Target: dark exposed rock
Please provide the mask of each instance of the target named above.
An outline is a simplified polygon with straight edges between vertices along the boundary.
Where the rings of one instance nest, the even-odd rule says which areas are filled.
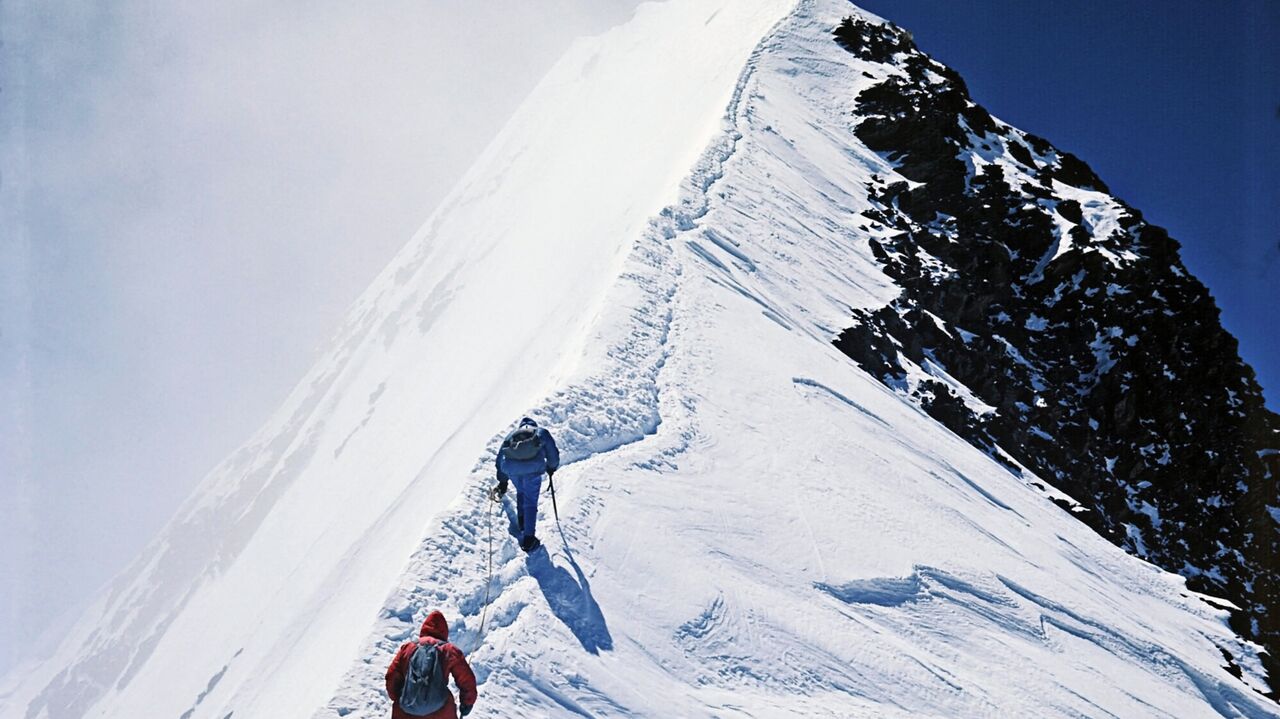
[[[1088,165],[1071,153],[1065,152],[1059,152],[1059,163],[1054,178],[1063,183],[1077,187],[1105,192],[1109,192],[1109,188],[1092,170]]]
[[[877,206],[865,215],[888,232],[871,241],[871,252],[903,289],[896,301],[876,311],[858,311],[835,345],[872,375],[906,395],[958,435],[997,458],[1004,453],[1080,501],[1089,511],[1075,514],[1123,548],[1186,578],[1194,590],[1228,598],[1244,609],[1232,615],[1235,630],[1268,648],[1263,660],[1271,677],[1280,680],[1280,526],[1271,508],[1280,508],[1280,417],[1266,409],[1254,372],[1239,357],[1236,340],[1222,328],[1213,298],[1181,263],[1178,243],[1108,192],[1107,186],[1083,161],[1040,138],[998,123],[972,101],[958,74],[918,51],[908,32],[852,18],[835,30],[836,41],[863,60],[895,65],[900,71],[856,97],[857,138],[893,162],[905,181],[875,178],[868,189]],[[994,410],[978,414],[943,381],[910,381],[907,363],[935,365]]]
[[[1027,147],[1018,142],[1012,142],[1009,147],[1010,154],[1021,163],[1028,168],[1032,170],[1038,169],[1038,166]]]
[[[1065,219],[1077,225],[1077,230],[1079,225],[1083,220],[1082,208],[1077,200],[1063,200],[1055,206],[1057,213]],[[1087,236],[1080,241],[1087,241]]]
[[[890,61],[895,53],[915,50],[909,34],[893,25],[872,25],[853,18],[845,18],[833,33],[836,41],[847,50],[865,60],[881,63]]]

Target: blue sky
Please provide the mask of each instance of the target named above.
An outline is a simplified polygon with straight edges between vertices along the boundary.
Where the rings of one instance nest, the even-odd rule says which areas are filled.
[[[1119,196],[1182,243],[1184,263],[1208,286],[1223,313],[1223,323],[1241,341],[1241,355],[1254,367],[1272,408],[1280,410],[1280,332],[1275,316],[1280,300],[1280,65],[1280,2],[1261,0],[1192,1],[1086,0],[1064,3],[988,0],[961,3],[939,0],[858,0],[857,4],[911,31],[919,47],[963,74],[976,101],[1003,120],[1045,138],[1086,160]]]

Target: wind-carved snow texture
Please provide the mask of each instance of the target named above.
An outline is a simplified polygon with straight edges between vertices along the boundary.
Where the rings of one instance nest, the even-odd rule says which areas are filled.
[[[192,588],[203,652],[178,652],[163,639],[130,687],[174,717],[386,717],[383,673],[399,643],[413,637],[427,610],[444,610],[481,683],[475,717],[668,716],[692,717],[1277,716],[1276,707],[1253,690],[1264,689],[1257,647],[1230,631],[1227,611],[1187,589],[1184,580],[1126,554],[1052,503],[1032,473],[1016,475],[863,371],[831,344],[853,310],[879,310],[903,293],[877,260],[863,213],[877,206],[865,187],[894,166],[856,138],[852,99],[895,71],[844,52],[830,37],[851,6],[831,0],[790,3],[681,0],[643,7],[633,24],[577,49],[533,95],[460,188],[354,310],[361,376],[343,389],[312,452],[332,474],[275,504],[300,540],[265,523],[227,571],[226,591]],[[515,547],[511,498],[496,506],[485,501],[497,438],[526,410],[557,434],[567,463],[556,476],[559,523],[544,491],[539,531],[546,549],[526,557]],[[681,97],[667,115],[711,93],[718,106],[686,118],[698,145],[680,160],[668,192],[592,194],[684,135],[643,135],[658,116],[625,125],[657,97]],[[545,301],[547,316],[526,341],[492,344],[492,313],[507,309],[473,296],[493,273]],[[593,82],[579,88],[569,80],[631,59],[646,71],[610,85],[612,101],[642,100],[607,118]],[[538,241],[529,255],[489,237],[512,212]],[[107,693],[90,716],[155,716],[128,694]],[[580,284],[504,271],[551,253],[545,273],[570,264]],[[594,126],[533,133],[565,101]],[[540,214],[503,184],[552,194],[557,211]],[[579,169],[604,156],[599,178],[549,171],[564,154]],[[638,224],[593,225],[658,197]],[[19,694],[0,694],[5,717],[27,713]],[[74,716],[49,700],[33,706],[30,717]],[[727,71],[701,76],[682,48]],[[578,147],[602,136],[618,144],[613,153]],[[310,532],[317,511],[334,535]],[[444,363],[445,351],[464,353],[465,366]],[[290,579],[256,592],[276,571]],[[192,666],[166,673],[156,659]]]

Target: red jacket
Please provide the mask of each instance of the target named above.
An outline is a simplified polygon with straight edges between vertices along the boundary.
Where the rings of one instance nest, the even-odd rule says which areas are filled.
[[[421,644],[441,645],[441,652],[445,660],[444,668],[447,675],[452,675],[460,694],[461,705],[474,705],[477,698],[477,689],[475,676],[460,649],[448,642],[448,626],[445,617],[438,611],[432,611],[426,618],[421,628],[418,641],[404,643],[397,652],[386,672],[386,690],[393,703],[392,719],[417,719],[401,711],[398,701],[413,652]],[[449,693],[447,702],[444,707],[429,715],[427,719],[458,719],[452,693]]]

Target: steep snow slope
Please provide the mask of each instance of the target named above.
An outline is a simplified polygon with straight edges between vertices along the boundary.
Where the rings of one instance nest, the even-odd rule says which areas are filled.
[[[1184,580],[1127,555],[1058,508],[1033,476],[1019,478],[860,371],[830,345],[851,308],[878,308],[898,295],[870,252],[860,212],[873,206],[863,189],[874,175],[897,177],[890,165],[855,139],[851,99],[894,69],[854,58],[832,42],[831,31],[850,6],[824,0],[806,2],[766,38],[746,66],[724,128],[684,185],[682,199],[659,217],[632,251],[581,369],[538,408],[576,461],[557,474],[562,524],[543,518],[548,552],[523,557],[506,531],[513,520],[509,502],[497,510],[482,499],[491,471],[482,462],[460,504],[434,521],[342,686],[317,717],[375,717],[387,712],[381,676],[391,653],[433,607],[446,610],[481,679],[479,716],[903,716],[1277,716],[1276,706],[1261,697],[1257,648],[1231,634],[1223,611],[1186,589]],[[643,440],[612,448],[591,444],[592,427],[639,397],[655,397],[660,424]],[[495,522],[495,572],[485,634],[481,637],[489,522]],[[1237,658],[1243,681],[1224,669],[1223,649]]]
[[[880,308],[899,294],[869,250],[867,181],[895,171],[854,137],[852,98],[893,69],[856,59],[833,42],[830,32],[851,7],[835,0],[805,0],[777,26],[790,4],[680,1],[645,8],[633,24],[566,57],[455,195],[359,305],[332,358],[307,380],[277,427],[226,467],[131,579],[125,580],[49,668],[69,665],[93,627],[102,658],[86,657],[33,704],[32,716],[90,716],[381,717],[388,713],[381,675],[392,652],[432,608],[444,609],[481,679],[479,717],[600,716],[1276,716],[1275,706],[1260,698],[1256,649],[1230,633],[1225,613],[1185,589],[1184,581],[1125,554],[1054,505],[1050,499],[862,372],[830,344],[854,308]],[[557,476],[561,525],[544,516],[546,550],[525,558],[507,533],[513,512],[484,502],[495,436],[529,407],[558,435],[569,463]],[[606,92],[623,106],[591,123],[575,129],[578,96]],[[121,666],[157,626],[159,638],[125,687],[95,666]],[[545,313],[532,319],[494,301],[499,288],[539,294]],[[596,158],[601,174],[540,174],[565,153],[580,153],[570,169]],[[39,683],[7,696],[4,716],[22,716]],[[493,522],[494,580],[486,587],[489,520]],[[1243,681],[1223,669],[1222,648],[1237,658]],[[519,243],[492,235],[511,224],[525,231]],[[613,80],[570,80],[589,67]]]
[[[715,134],[744,62],[763,34],[794,4],[788,0],[684,0],[643,6],[631,23],[577,45],[553,68],[444,204],[353,309],[330,352],[304,380],[279,413],[249,444],[216,469],[146,553],[100,599],[49,662],[9,682],[0,698],[1,716],[94,717],[279,717],[304,715],[329,697],[429,520],[458,495],[480,451],[497,431],[572,372],[630,247],[656,212],[676,198],[679,183]],[[640,434],[654,423],[653,408],[639,397],[589,428],[598,441],[616,443]]]

